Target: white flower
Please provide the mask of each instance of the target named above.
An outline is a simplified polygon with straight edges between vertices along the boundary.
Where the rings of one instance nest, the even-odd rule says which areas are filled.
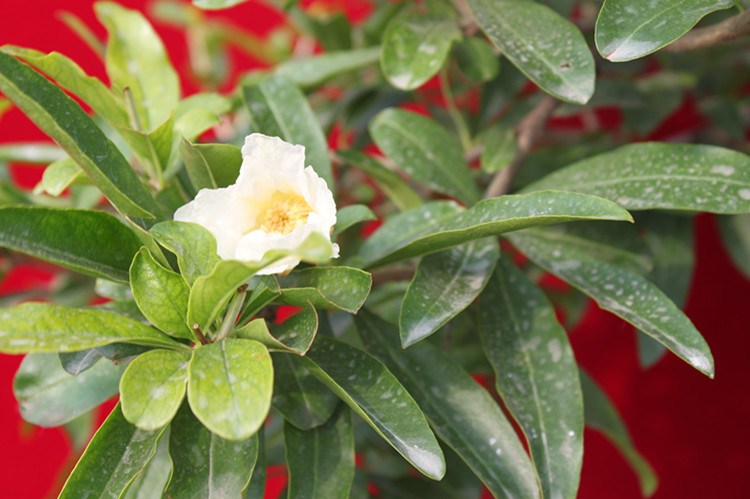
[[[174,220],[200,224],[213,234],[217,242],[217,252],[221,258],[245,261],[259,261],[267,251],[274,249],[294,250],[314,231],[328,238],[336,221],[336,208],[333,196],[325,181],[317,175],[311,166],[305,167],[304,146],[289,144],[278,138],[255,133],[247,136],[242,150],[243,160],[238,178],[234,184],[224,188],[200,190],[194,200],[179,208],[174,215]],[[262,269],[259,274],[287,273],[301,262],[290,255]],[[338,245],[332,243],[333,257],[338,257]]]

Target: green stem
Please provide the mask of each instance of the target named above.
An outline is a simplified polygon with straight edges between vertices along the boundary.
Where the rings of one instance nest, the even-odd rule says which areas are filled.
[[[242,308],[247,291],[247,285],[243,285],[238,288],[237,292],[230,303],[222,323],[215,337],[215,341],[219,341],[228,337],[232,331],[238,316]]]
[[[439,74],[441,91],[446,102],[446,108],[451,118],[458,133],[462,148],[466,151],[471,148],[471,137],[467,126],[460,111],[455,103],[448,76],[448,64],[444,64]]]

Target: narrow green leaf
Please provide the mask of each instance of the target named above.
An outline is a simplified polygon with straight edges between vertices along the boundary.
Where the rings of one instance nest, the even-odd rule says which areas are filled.
[[[45,303],[28,302],[15,307],[0,311],[0,351],[5,353],[54,352],[68,352],[82,350],[117,342],[121,342],[172,349],[185,349],[189,348],[173,340],[168,336],[139,322],[106,312],[71,308]]]
[[[83,171],[73,159],[69,158],[64,158],[48,165],[45,169],[41,180],[34,189],[34,193],[47,193],[52,196],[57,197],[61,195],[65,189],[75,184],[85,184],[90,182]]]
[[[181,274],[189,284],[193,283],[201,276],[208,275],[220,260],[214,236],[206,229],[198,224],[174,221],[165,221],[153,226],[150,231],[159,243],[176,255]]]
[[[362,305],[369,294],[373,280],[369,273],[356,268],[346,267],[313,267],[291,272],[286,276],[279,276],[278,281],[281,288],[280,302],[297,306],[304,306],[309,302],[317,308],[322,309],[344,310],[350,313],[356,313]]]
[[[557,171],[526,187],[524,191],[534,191],[551,188],[600,196],[613,201],[630,210],[664,209],[705,211],[726,214],[750,212],[750,156],[733,150],[707,145],[652,143],[638,143],[623,146],[614,151],[580,161]]]
[[[605,0],[597,19],[595,29],[595,41],[597,49],[603,58],[616,62],[622,62],[632,60],[649,54],[676,40],[691,29],[703,16],[715,11],[729,8],[735,5],[734,0],[663,0],[659,2],[650,2],[646,0]]]
[[[695,368],[713,378],[713,360],[709,347],[690,321],[674,304],[670,299],[648,280],[627,270],[596,259],[572,248],[562,247],[559,242],[551,243],[530,233],[518,232],[507,236],[522,252],[536,263],[569,283],[596,301],[600,306],[629,322],[664,345]]]
[[[95,407],[118,393],[119,380],[125,368],[106,361],[101,362],[75,377],[62,369],[55,353],[27,354],[14,377],[13,387],[14,393],[19,403],[21,415],[25,420],[43,427],[60,426]]]
[[[258,455],[258,439],[255,435],[240,441],[226,440],[208,430],[192,414],[187,404],[183,404],[170,426],[171,430],[169,444],[169,450],[173,460],[174,470],[168,486],[165,492],[166,497],[180,498],[187,497],[210,499],[222,499],[240,496],[243,489],[247,486],[254,469]]]
[[[190,289],[183,278],[178,274],[166,269],[157,263],[147,249],[143,248],[134,257],[130,270],[130,280],[133,297],[144,316],[154,325],[171,336],[193,340],[194,336],[187,322],[187,312]]]
[[[320,335],[306,356],[301,358],[306,368],[337,395],[369,424],[408,461],[426,476],[436,480],[440,480],[446,471],[442,452],[419,407],[387,368],[368,353],[335,339]]]
[[[63,150],[56,146],[45,142],[35,143],[24,142],[16,144],[12,143],[5,143],[0,146],[0,161],[5,162],[13,162],[33,164],[47,164],[65,159],[67,156]]]
[[[242,492],[242,499],[262,499],[265,497],[266,475],[266,465],[267,461],[266,457],[265,438],[265,429],[262,427],[256,434],[258,442],[258,454],[250,481],[246,488]]]
[[[628,462],[639,478],[642,494],[647,497],[652,495],[656,489],[658,481],[653,469],[633,445],[627,430],[622,421],[616,409],[607,396],[585,372],[580,371],[580,380],[584,401],[585,425],[601,432],[617,447]]]
[[[284,427],[284,443],[289,474],[288,497],[293,498],[303,497],[313,499],[348,499],[354,476],[354,439],[351,412],[347,407],[341,405],[338,411],[323,425],[306,431],[300,430],[285,422]]]
[[[481,292],[491,276],[500,255],[497,239],[488,238],[467,243],[424,257],[420,262],[401,304],[399,319],[399,329],[402,347],[406,348],[432,334],[472,303]]]
[[[58,354],[58,358],[64,371],[73,376],[76,376],[94,366],[103,356],[94,348],[90,349],[72,352],[61,352]]]
[[[619,206],[602,198],[554,191],[547,191],[522,195],[508,195],[484,200],[467,210],[461,211],[457,206],[444,202],[431,203],[411,211],[400,214],[384,223],[362,246],[359,254],[367,267],[376,267],[413,257],[432,253],[473,240],[531,227],[578,220],[611,220],[632,221],[630,214]]]
[[[179,408],[185,394],[188,372],[187,368],[191,357],[189,353],[155,349],[140,355],[129,364],[120,381],[120,401],[123,414],[128,421],[145,430],[154,430],[162,427],[171,421]]]
[[[333,188],[332,168],[327,144],[319,123],[307,100],[297,86],[286,78],[277,75],[267,79],[258,85],[243,87],[243,96],[256,130],[266,134],[278,136],[290,143],[305,146],[305,163],[312,165],[317,174],[326,181],[329,188]]]
[[[511,128],[498,127],[494,127],[489,129],[483,138],[484,146],[481,158],[481,166],[482,170],[488,173],[495,173],[509,165],[514,159],[517,153],[517,147],[515,133]]]
[[[595,71],[593,57],[582,34],[577,27],[545,5],[525,0],[468,0],[468,4],[479,25],[495,46],[519,69],[546,92],[563,100],[583,104],[590,99],[594,91]]]
[[[156,497],[161,497],[172,473],[172,462],[169,453],[169,435],[170,429],[167,427],[158,442],[154,456],[149,462],[142,473],[140,473],[127,489],[123,499],[152,499]]]
[[[205,161],[218,188],[226,187],[236,182],[242,161],[242,156],[240,148],[230,144],[193,144],[194,149],[198,151]]]
[[[119,497],[126,488],[146,466],[154,454],[159,438],[164,430],[147,431],[138,429],[125,420],[118,404],[93,437],[64,486],[59,499],[79,499],[83,497]]]
[[[256,341],[241,339],[229,339],[205,345],[195,350],[189,366],[188,391],[188,400],[195,416],[212,432],[225,439],[235,441],[245,440],[255,434],[265,419],[270,407],[273,385],[273,368],[270,356],[265,346]]]
[[[496,497],[539,497],[539,490],[531,463],[512,426],[490,394],[456,363],[427,342],[422,342],[406,350],[402,350],[394,327],[370,313],[362,312],[354,319],[365,343],[398,377],[415,397],[439,437],[458,454]]]
[[[132,93],[142,130],[149,131],[169,118],[177,103],[180,94],[179,79],[168,58],[162,42],[148,21],[139,11],[127,9],[112,2],[100,2],[95,5],[95,11],[98,18],[107,29],[109,36],[105,58],[107,73],[115,91],[120,94],[128,87]]]
[[[403,90],[412,90],[421,86],[440,70],[454,42],[460,39],[461,32],[455,19],[420,15],[395,18],[390,24],[384,35],[380,56],[383,73],[392,85]]]
[[[295,355],[277,354],[272,356],[275,376],[272,403],[273,407],[290,423],[301,430],[308,430],[319,426],[326,422],[332,415],[339,400],[330,390],[313,376]]]
[[[122,282],[128,282],[128,269],[134,256],[142,244],[134,232],[113,216],[105,213],[90,210],[60,209],[37,207],[0,207],[0,245],[86,274]]]
[[[421,183],[433,190],[455,197],[469,206],[479,199],[479,195],[460,146],[456,140],[440,125],[432,119],[413,112],[393,108],[389,108],[379,113],[370,123],[369,130],[377,146],[405,172],[416,181]]]
[[[541,290],[506,258],[499,261],[497,271],[480,298],[480,333],[485,352],[495,372],[496,386],[506,405],[526,436],[544,497],[576,497],[583,456],[583,403],[577,366],[566,332],[557,321],[554,309]]]
[[[248,0],[193,0],[193,4],[198,7],[203,9],[210,10],[215,10],[227,8],[244,2]]]
[[[732,216],[718,217],[718,226],[725,246],[735,266],[744,273],[744,275],[750,277],[750,214],[746,213]]]
[[[380,47],[369,47],[367,48],[323,53],[298,59],[291,59],[276,66],[275,73],[287,78],[295,84],[303,88],[316,87],[337,76],[358,70],[377,63],[380,57]]]
[[[172,154],[172,150],[175,140],[174,119],[170,115],[166,120],[157,124],[152,131],[146,132],[131,128],[128,126],[116,125],[116,130],[134,153],[136,153],[143,161],[147,161],[163,172],[168,169]]]
[[[44,77],[13,57],[0,52],[0,91],[9,98],[43,131],[60,145],[82,168],[121,213],[135,217],[150,218],[159,215],[159,209],[135,172],[121,153],[87,114],[70,97]]]
[[[336,212],[337,220],[332,237],[335,237],[352,226],[365,221],[378,219],[377,217],[367,206],[360,204],[355,204],[338,209],[337,214]]]

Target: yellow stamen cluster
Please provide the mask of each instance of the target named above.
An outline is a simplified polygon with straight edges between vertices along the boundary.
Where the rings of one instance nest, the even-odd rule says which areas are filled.
[[[283,235],[289,234],[296,228],[306,223],[308,216],[312,209],[302,196],[286,194],[272,201],[262,217],[259,228],[266,233],[279,233]]]

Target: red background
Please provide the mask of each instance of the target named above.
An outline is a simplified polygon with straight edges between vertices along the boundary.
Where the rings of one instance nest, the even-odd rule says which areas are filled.
[[[747,475],[750,470],[750,390],[748,316],[745,307],[750,296],[750,282],[735,271],[719,242],[713,216],[701,215],[696,222],[697,269],[686,311],[711,346],[716,364],[716,380],[710,380],[670,354],[645,373],[637,364],[635,337],[631,327],[592,305],[584,323],[570,335],[578,360],[606,390],[622,414],[637,447],[654,467],[661,481],[654,498],[672,498],[739,497],[747,487]],[[56,481],[59,471],[72,465],[73,455],[62,431],[30,427],[21,421],[11,388],[12,377],[22,357],[1,355],[0,366],[0,496],[34,499],[53,495],[61,484]],[[0,11],[0,44],[10,43],[45,51],[57,50],[77,61],[88,73],[105,79],[103,66],[96,56],[55,16],[62,3],[52,0],[34,0],[23,2],[5,2]],[[617,451],[599,434],[586,430],[585,453],[580,498],[631,498],[640,496],[637,480]],[[284,20],[277,12],[251,2],[213,15],[223,17],[260,35]],[[0,142],[47,140],[18,110],[11,110],[0,121]],[[0,295],[44,284],[49,277],[45,272],[25,267],[10,274],[0,285]],[[175,29],[155,23],[155,27],[163,39],[179,72],[186,74],[187,55],[183,35]],[[69,0],[61,5],[81,18],[103,39],[105,33],[93,16],[91,1]],[[43,167],[12,166],[11,171],[18,184],[33,187]],[[365,1],[326,2],[345,7],[357,16],[363,14]],[[252,58],[233,52],[235,69],[246,70],[256,65]],[[684,111],[671,117],[663,128],[691,126]],[[144,10],[145,0],[121,1],[126,6]],[[183,93],[193,93],[197,86],[183,77]]]

